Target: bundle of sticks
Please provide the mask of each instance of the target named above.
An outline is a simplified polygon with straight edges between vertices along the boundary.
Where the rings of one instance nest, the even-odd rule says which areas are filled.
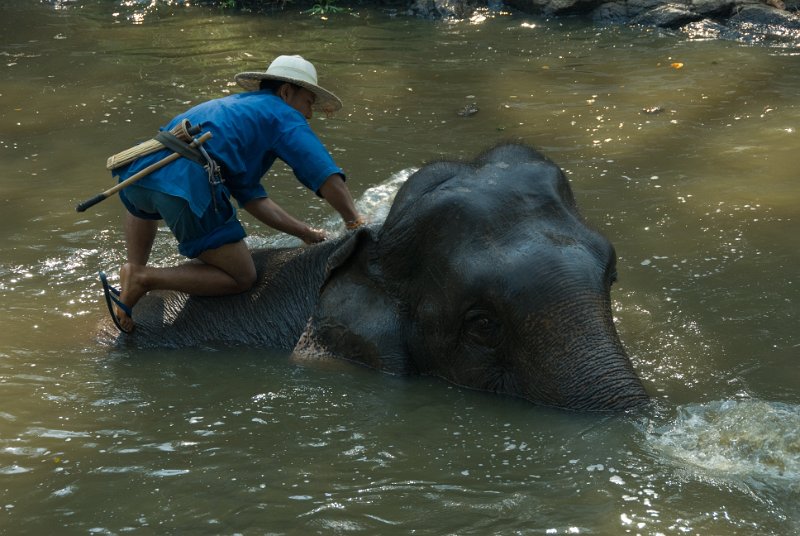
[[[173,152],[167,156],[141,170],[109,189],[77,205],[76,212],[82,212],[148,175],[154,171],[183,156],[177,152]],[[164,144],[152,139],[110,157],[107,162],[107,168],[112,170],[132,161],[139,157],[165,148]],[[192,126],[185,120],[169,132],[188,143],[188,148],[193,149],[198,147],[212,137],[211,132],[207,132],[196,138],[192,137],[200,132],[201,125]]]
[[[106,166],[109,171],[123,166],[142,156],[164,149],[164,145],[155,139],[151,139],[127,149],[108,158]],[[184,119],[182,122],[169,131],[169,132],[188,144],[193,138],[189,131],[191,127],[188,120]]]

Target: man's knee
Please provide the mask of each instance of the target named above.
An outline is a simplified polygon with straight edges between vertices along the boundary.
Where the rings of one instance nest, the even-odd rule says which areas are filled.
[[[241,273],[234,277],[237,287],[237,292],[244,292],[252,289],[255,284],[257,280],[257,274],[254,265],[251,270],[247,270]]]

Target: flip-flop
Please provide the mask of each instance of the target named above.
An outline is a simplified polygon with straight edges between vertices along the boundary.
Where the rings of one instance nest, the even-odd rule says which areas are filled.
[[[106,302],[112,319],[117,328],[124,333],[128,334],[132,331],[124,329],[120,322],[119,318],[115,312],[114,305],[118,306],[125,314],[132,318],[132,309],[121,301],[120,296],[120,291],[108,283],[106,274],[100,270],[99,275],[103,288]]]

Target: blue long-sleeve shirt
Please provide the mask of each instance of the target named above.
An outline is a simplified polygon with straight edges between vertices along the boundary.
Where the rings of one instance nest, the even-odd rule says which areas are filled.
[[[204,102],[176,117],[161,130],[170,130],[185,118],[193,125],[202,125],[202,132],[211,132],[213,137],[203,144],[207,152],[221,167],[226,187],[241,206],[256,198],[268,197],[260,180],[278,157],[283,160],[293,171],[298,180],[310,190],[317,192],[326,179],[334,173],[344,174],[311,129],[303,115],[268,90],[261,90],[236,94]],[[140,186],[186,199],[194,213],[199,216],[203,214],[211,202],[207,175],[202,166],[186,158],[180,158],[136,182]],[[168,155],[169,151],[163,150],[139,158],[130,164],[114,171],[119,177],[120,182]]]

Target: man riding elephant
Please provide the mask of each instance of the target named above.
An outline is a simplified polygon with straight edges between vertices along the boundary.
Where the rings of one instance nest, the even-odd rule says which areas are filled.
[[[435,162],[414,173],[398,192],[384,224],[363,227],[340,238],[305,248],[263,249],[253,253],[259,280],[249,292],[208,299],[179,293],[152,293],[137,306],[137,333],[126,341],[139,346],[177,346],[207,344],[240,344],[293,351],[295,355],[345,359],[393,374],[435,375],[458,385],[520,397],[542,404],[581,410],[620,409],[637,406],[648,399],[616,332],[611,309],[610,288],[616,278],[616,252],[608,240],[583,222],[565,175],[556,165],[529,147],[513,144],[497,146],[471,162]]]
[[[341,109],[341,101],[332,93],[318,86],[315,67],[300,56],[278,56],[264,72],[241,72],[234,78],[247,92],[205,102],[176,117],[164,129],[168,131],[185,120],[201,126],[214,137],[205,145],[210,161],[206,167],[186,158],[180,158],[121,191],[119,196],[127,209],[125,228],[128,262],[120,269],[121,291],[112,287],[102,271],[100,276],[111,317],[119,329],[127,333],[133,330],[132,309],[147,292],[157,289],[179,291],[198,296],[218,296],[245,292],[256,282],[256,268],[244,240],[245,232],[230,201],[232,195],[244,209],[268,226],[298,237],[308,244],[323,241],[326,234],[291,216],[268,196],[260,181],[277,157],[287,163],[302,184],[325,199],[341,216],[350,229],[363,224],[344,181],[346,177],[308,125],[314,108],[328,113]],[[202,261],[164,268],[147,266],[158,223],[162,218],[178,240],[180,254]],[[116,170],[121,182],[164,157],[164,150],[143,156]]]

